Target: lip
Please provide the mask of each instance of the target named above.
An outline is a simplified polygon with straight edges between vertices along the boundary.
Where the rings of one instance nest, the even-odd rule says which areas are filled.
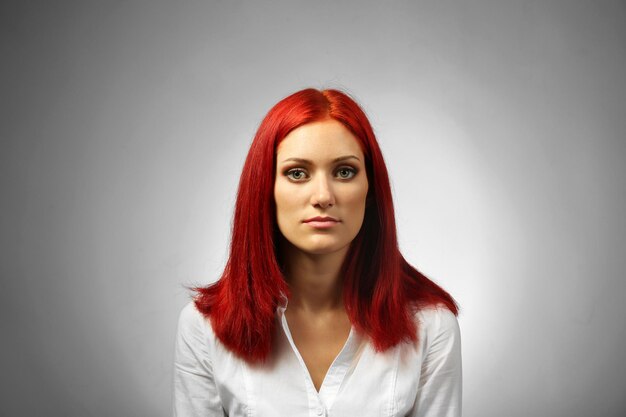
[[[314,228],[319,229],[325,229],[330,228],[339,223],[339,220],[332,217],[324,216],[325,217],[319,216],[302,221],[305,223]]]
[[[328,216],[318,216],[304,220],[305,223],[314,222],[339,222],[339,220],[335,218]]]

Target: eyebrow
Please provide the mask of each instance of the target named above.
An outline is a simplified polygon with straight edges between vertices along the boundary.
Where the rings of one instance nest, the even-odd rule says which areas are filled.
[[[305,159],[292,157],[294,158],[288,158],[282,161],[282,163],[288,162],[291,161],[312,165],[312,161]],[[350,159],[355,159],[359,161],[360,161],[360,159],[354,155],[345,155],[347,156],[343,156],[333,159],[334,160],[330,161],[334,163]]]

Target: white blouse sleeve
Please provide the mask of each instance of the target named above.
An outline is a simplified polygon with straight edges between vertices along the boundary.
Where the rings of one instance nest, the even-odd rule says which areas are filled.
[[[211,355],[209,349],[209,339],[207,329],[208,323],[192,302],[189,302],[180,313],[176,337],[174,361],[173,400],[173,417],[209,417],[225,415],[220,400],[213,375]]]
[[[424,355],[418,391],[414,407],[409,417],[460,417],[462,410],[462,374],[460,329],[455,315],[446,308],[439,308],[425,311],[423,323],[426,351]]]

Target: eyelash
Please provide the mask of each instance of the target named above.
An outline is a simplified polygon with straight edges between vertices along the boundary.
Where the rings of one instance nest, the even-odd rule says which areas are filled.
[[[357,168],[346,166],[340,167],[336,170],[336,173],[343,171],[347,171],[351,173],[351,176],[346,178],[340,177],[341,180],[349,180],[355,177],[358,172]],[[301,183],[302,179],[297,179],[290,176],[295,172],[301,172],[306,174],[306,170],[299,168],[293,168],[285,171],[284,174],[287,177],[292,181]]]

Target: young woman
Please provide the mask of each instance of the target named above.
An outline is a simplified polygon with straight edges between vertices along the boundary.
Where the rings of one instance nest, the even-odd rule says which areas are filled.
[[[341,91],[306,89],[287,97],[273,107],[262,122],[252,144],[242,172],[234,215],[230,255],[222,276],[215,284],[197,290],[196,297],[181,311],[176,342],[174,376],[174,415],[179,416],[317,417],[324,416],[409,416],[436,417],[461,415],[461,349],[456,304],[450,295],[406,262],[399,251],[388,174],[370,123],[357,103]]]

